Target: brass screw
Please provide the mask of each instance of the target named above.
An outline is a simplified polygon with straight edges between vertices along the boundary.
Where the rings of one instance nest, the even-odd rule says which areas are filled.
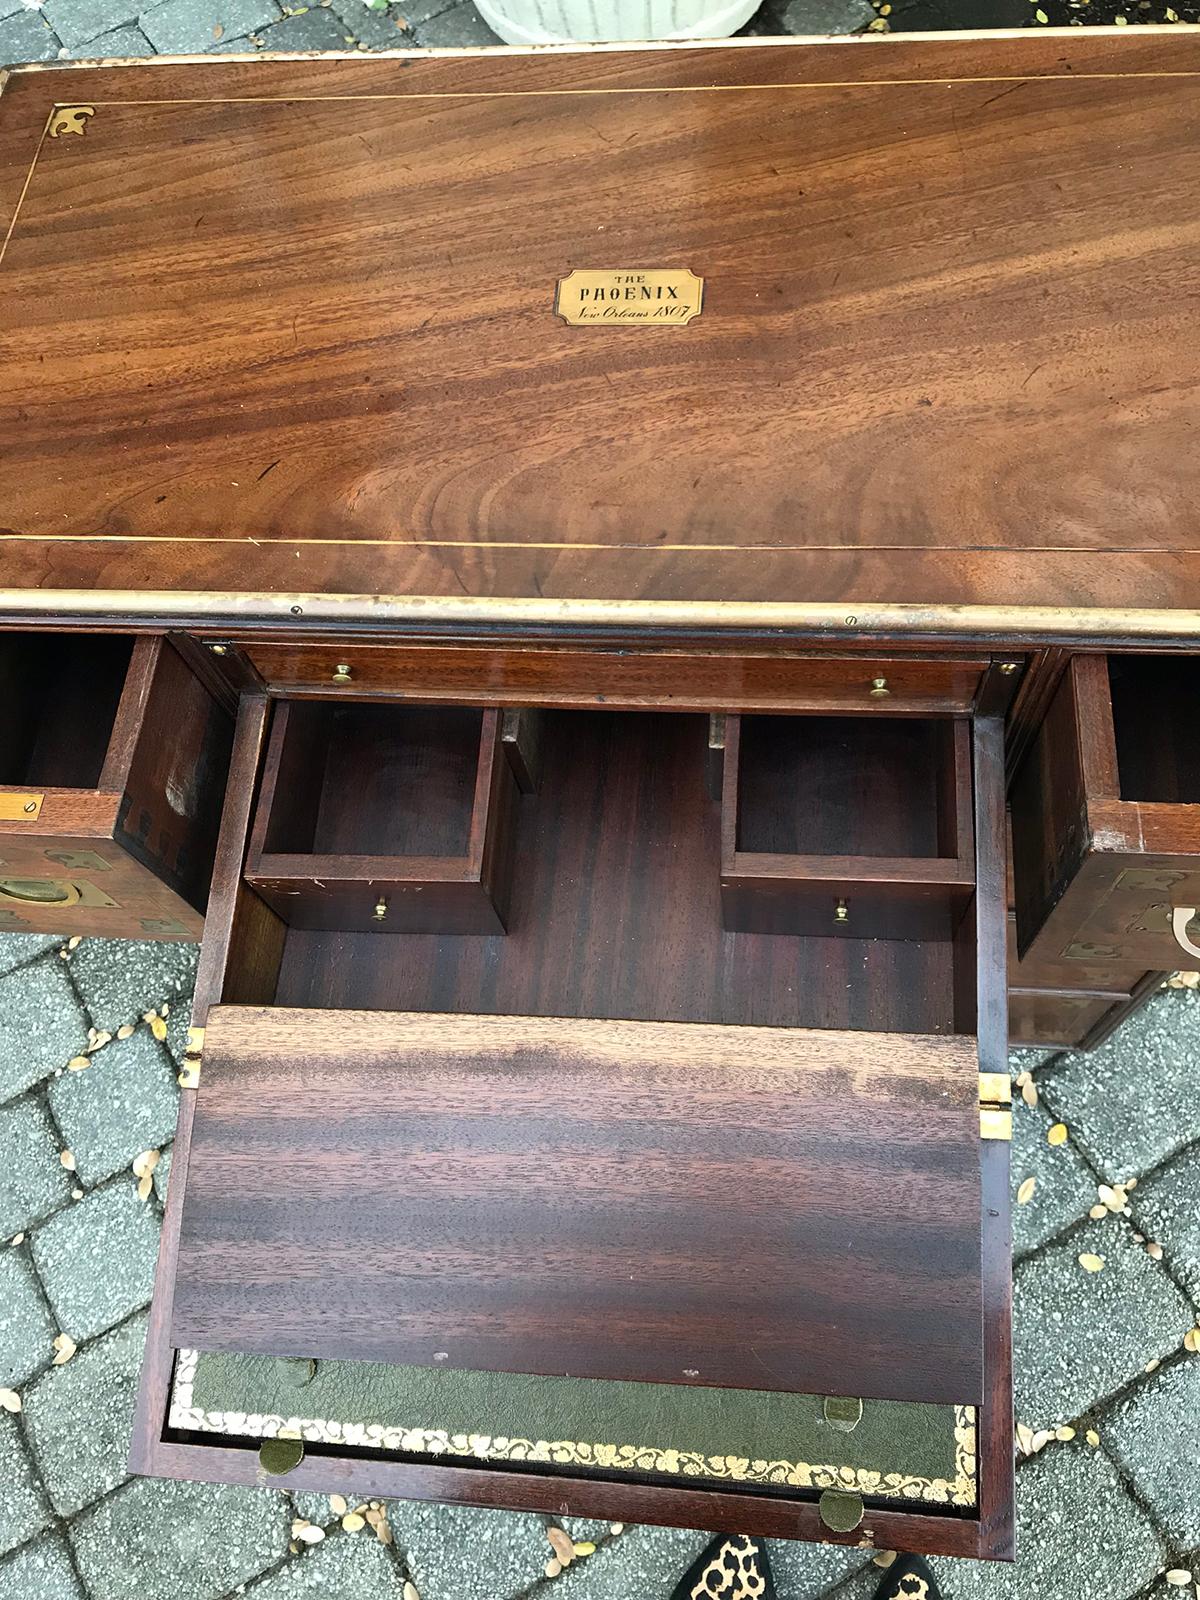
[[[37,809],[37,802],[32,800],[31,800],[24,803],[23,809],[25,813],[30,814],[34,813]]]
[[[885,697],[890,696],[891,692],[887,684],[887,679],[884,677],[876,677],[872,682],[870,693],[871,697]]]
[[[350,665],[346,663],[339,663],[335,667],[332,677],[332,681],[336,684],[346,684],[352,682],[352,670]]]
[[[381,921],[385,918],[387,911],[387,901],[385,897],[381,896],[377,902],[374,909],[374,918]]]
[[[847,924],[849,920],[849,912],[845,900],[839,900],[836,907],[834,915],[835,923],[842,925]]]
[[[1006,662],[999,665],[999,671],[1005,675],[1010,675],[1018,670],[1018,664],[1014,662]]]

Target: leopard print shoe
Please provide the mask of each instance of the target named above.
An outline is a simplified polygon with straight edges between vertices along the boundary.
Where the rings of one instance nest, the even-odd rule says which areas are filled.
[[[891,1567],[886,1570],[875,1592],[873,1600],[942,1600],[941,1593],[931,1570],[921,1556],[899,1556]]]
[[[684,1575],[672,1593],[671,1600],[777,1600],[766,1549],[761,1541],[747,1536],[719,1535],[709,1544]]]

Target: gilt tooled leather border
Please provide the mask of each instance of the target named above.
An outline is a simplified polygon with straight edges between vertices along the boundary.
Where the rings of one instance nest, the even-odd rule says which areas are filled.
[[[693,1479],[818,1490],[849,1489],[866,1496],[969,1507],[976,1504],[976,1415],[973,1406],[955,1406],[955,1477],[935,1478],[826,1464],[709,1455],[649,1444],[626,1444],[518,1438],[371,1423],[352,1423],[323,1418],[206,1410],[193,1406],[193,1388],[200,1352],[186,1349],[178,1351],[168,1419],[171,1429],[254,1438],[271,1438],[284,1431],[309,1441],[371,1450],[499,1462],[523,1462],[570,1466],[600,1471],[627,1471]]]

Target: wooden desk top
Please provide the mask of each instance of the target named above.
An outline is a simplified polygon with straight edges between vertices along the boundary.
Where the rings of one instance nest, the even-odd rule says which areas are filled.
[[[826,624],[847,614],[920,632],[995,625],[1038,634],[1200,633],[1200,36],[1180,28],[673,47],[170,62],[18,69],[6,77],[0,110],[0,618],[41,613],[334,616]],[[687,325],[569,325],[554,312],[557,280],[587,269],[689,269],[704,279],[703,312]]]

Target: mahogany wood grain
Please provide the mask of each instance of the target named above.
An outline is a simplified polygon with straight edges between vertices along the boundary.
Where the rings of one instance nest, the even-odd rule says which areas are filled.
[[[289,929],[273,998],[285,1005],[757,1024],[932,1033],[953,1030],[954,951],[949,937],[914,941],[737,933],[722,930],[720,903],[720,812],[706,788],[707,718],[687,714],[547,712],[541,788],[517,800],[511,899],[505,937],[400,936]]]
[[[208,1015],[175,1281],[171,1336],[176,1346],[602,1378],[977,1404],[982,1396],[977,1063],[973,1039],[629,1022],[215,1007]],[[386,1239],[385,1259],[347,1243]],[[285,1169],[307,1175],[302,1186],[279,1182]]]
[[[521,646],[504,651],[452,646],[324,646],[247,645],[243,653],[273,691],[288,695],[345,693],[427,700],[481,700],[500,705],[596,705],[707,710],[715,706],[877,715],[881,701],[870,693],[879,679],[887,686],[886,709],[896,715],[970,711],[988,664],[985,660],[818,656],[794,651],[768,654],[758,650],[743,650],[733,662],[718,654],[646,649],[644,639],[639,648],[619,650]],[[338,692],[332,688],[334,669],[343,664],[350,668],[353,681]]]
[[[1194,613],[1200,594],[1194,515],[1200,468],[1191,444],[1197,232],[1191,153],[1200,40],[1177,29],[1116,36],[1065,34],[333,61],[224,62],[13,72],[0,103],[0,270],[6,616],[36,590],[157,595],[178,616],[196,594],[352,595],[365,618],[381,596],[646,602],[908,604],[916,607],[1015,606],[1033,629],[1083,626],[1096,608]],[[685,329],[569,328],[553,312],[555,281],[574,266],[686,265],[706,279],[704,313]],[[93,104],[84,136],[43,137],[53,105]],[[1113,298],[1128,276],[1172,291]]]
[[[1018,942],[1022,960],[1115,965],[1150,970],[1200,968],[1200,960],[1186,951],[1171,932],[1172,909],[1200,907],[1200,780],[1192,730],[1178,697],[1200,686],[1195,663],[1141,656],[1111,664],[1105,656],[1074,657],[1012,788],[1012,808]],[[1192,919],[1191,940],[1196,943],[1200,919]]]
[[[971,784],[971,737],[967,722],[905,721],[878,715],[873,719],[734,717],[725,718],[721,880],[723,925],[736,931],[894,938],[951,938],[974,891],[975,870]]]
[[[247,881],[293,927],[427,934],[503,934],[510,889],[515,778],[501,745],[501,715],[496,709],[284,703],[275,715],[246,866]]]

